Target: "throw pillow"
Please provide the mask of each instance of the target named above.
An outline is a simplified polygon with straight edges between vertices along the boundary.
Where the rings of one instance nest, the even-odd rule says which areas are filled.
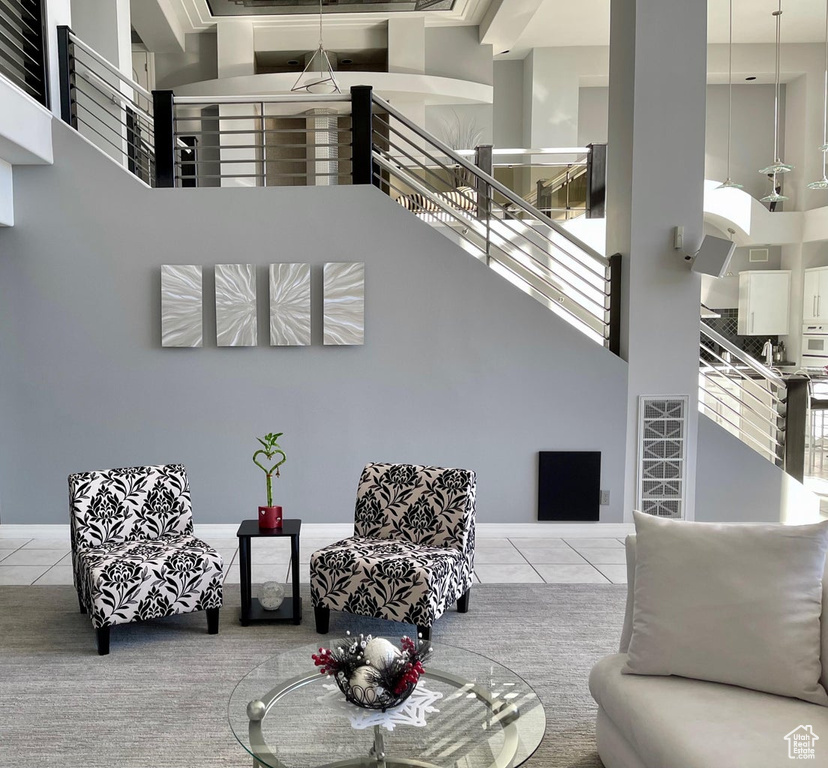
[[[730,684],[828,706],[828,695],[820,682],[821,672],[820,647],[821,641],[822,581],[828,547],[828,523],[798,526],[751,524],[717,524],[676,521],[635,513],[636,555],[632,632],[624,674],[671,675]]]

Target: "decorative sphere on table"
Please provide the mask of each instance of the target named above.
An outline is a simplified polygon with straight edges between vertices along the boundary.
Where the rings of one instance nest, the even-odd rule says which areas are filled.
[[[283,584],[273,581],[263,583],[259,592],[259,600],[263,608],[270,611],[277,610],[281,605],[285,596],[285,588]]]
[[[264,717],[266,713],[266,705],[260,700],[252,700],[247,706],[247,713],[249,720],[256,722],[261,721]]]
[[[399,650],[390,642],[387,639],[380,637],[369,639],[366,644],[363,652],[365,661],[376,668],[383,668],[388,666],[399,654]]]
[[[383,689],[374,683],[374,678],[375,672],[370,666],[366,665],[357,668],[349,679],[349,684],[351,688],[351,694],[355,700],[361,703],[369,703],[375,701],[378,695],[383,694]]]

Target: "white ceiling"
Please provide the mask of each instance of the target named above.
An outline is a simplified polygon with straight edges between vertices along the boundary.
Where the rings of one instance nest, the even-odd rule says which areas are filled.
[[[530,48],[551,46],[608,45],[610,0],[545,0],[512,49],[510,58],[525,54]],[[782,42],[822,42],[824,38],[826,4],[823,0],[782,0]],[[777,7],[777,0],[733,0],[733,31],[735,43],[775,42],[775,21],[771,14]],[[728,0],[708,0],[708,39],[710,43],[728,43]],[[684,2],[696,2],[699,0],[678,0]]]

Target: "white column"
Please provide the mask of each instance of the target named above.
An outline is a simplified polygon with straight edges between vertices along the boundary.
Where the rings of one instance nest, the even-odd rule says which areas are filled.
[[[389,18],[388,23],[388,71],[393,72],[415,74],[422,74],[425,69],[425,34],[424,17],[410,17],[402,16],[398,18]]]
[[[12,166],[7,162],[0,159],[0,227],[11,227],[14,223],[13,192]]]
[[[608,253],[623,254],[622,305],[622,356],[629,362],[627,458],[625,516],[629,520],[636,496],[638,396],[642,395],[687,396],[690,401],[687,415],[685,517],[694,517],[697,424],[700,280],[673,248],[673,228],[684,226],[685,250],[693,251],[701,241],[705,140],[706,60],[706,4],[679,0],[612,0],[611,13],[607,231]]]
[[[46,14],[48,34],[48,53],[50,109],[55,115],[60,116],[60,86],[57,41],[57,26],[71,26],[72,20],[70,0],[46,0]]]

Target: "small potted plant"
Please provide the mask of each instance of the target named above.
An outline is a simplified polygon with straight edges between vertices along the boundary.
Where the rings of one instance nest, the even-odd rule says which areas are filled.
[[[253,462],[266,473],[267,501],[267,506],[258,506],[258,517],[260,529],[282,528],[282,506],[273,506],[272,487],[272,481],[273,475],[280,476],[279,468],[286,460],[286,455],[279,445],[278,440],[284,433],[269,433],[262,438],[256,438],[262,447],[253,454]],[[276,455],[282,456],[280,461],[272,463]],[[259,460],[260,456],[267,460],[264,466]]]

